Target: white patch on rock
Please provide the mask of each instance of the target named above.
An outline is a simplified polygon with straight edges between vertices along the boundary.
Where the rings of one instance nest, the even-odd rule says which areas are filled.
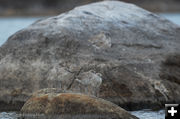
[[[96,95],[96,97],[99,93],[99,89],[101,84],[102,84],[102,80],[101,75],[100,73],[96,73],[93,71],[87,71],[89,72],[84,72],[79,75],[75,80],[71,88],[71,90],[75,92],[79,92],[90,95]]]
[[[96,49],[104,49],[109,48],[112,46],[111,42],[111,38],[109,37],[104,33],[101,33],[92,38],[87,41],[91,42]]]
[[[137,72],[135,72],[143,78],[141,79],[146,79],[148,81],[153,85],[154,85],[154,89],[158,90],[164,97],[167,101],[168,99],[167,94],[169,93],[168,89],[164,86],[163,82],[158,80],[154,80],[149,77],[147,77],[141,73]]]
[[[102,82],[101,75],[100,73],[96,73],[92,71],[88,71],[90,72],[85,72],[79,75],[78,79],[76,79],[78,82],[84,85],[91,85],[93,87],[99,87],[100,86]]]
[[[65,68],[63,67],[54,66],[48,73],[48,75],[47,79],[50,81],[56,80],[57,84],[57,85],[60,85],[57,87],[63,89],[61,90],[66,90],[68,86],[69,86],[73,79],[74,75],[75,74],[68,72],[70,71],[65,70]],[[51,87],[53,87],[52,85]],[[59,84],[58,83],[59,81]]]
[[[44,63],[45,62],[39,59],[38,60],[31,62],[31,66],[41,68],[43,68],[48,65]]]
[[[154,88],[157,90],[165,97],[166,101],[168,101],[168,99],[167,95],[169,92],[165,86],[164,86],[162,81],[161,81],[156,80],[152,81],[154,85]]]

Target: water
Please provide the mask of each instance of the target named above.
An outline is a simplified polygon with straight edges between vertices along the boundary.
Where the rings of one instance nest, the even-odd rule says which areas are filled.
[[[0,115],[0,119],[17,119],[18,117],[16,113],[17,112],[1,112]]]
[[[180,13],[169,13],[167,14],[159,14],[162,16],[168,19],[176,24],[180,25]]]
[[[19,30],[26,27],[31,24],[35,21],[41,18],[39,17],[25,17],[7,18],[1,18],[0,16],[0,45],[1,45],[7,40],[9,36],[13,34]],[[132,114],[140,118],[141,119],[164,119],[165,115],[164,117],[165,113],[164,110],[156,111],[145,110],[141,110],[139,111],[135,111],[129,112]],[[159,14],[162,16],[166,18],[175,23],[180,25],[180,13],[176,14]],[[0,119],[17,119],[18,115],[17,116],[16,112],[1,112],[0,115]]]
[[[134,111],[130,112],[131,114],[136,116],[140,118],[141,119],[165,119],[165,111],[163,110],[156,111],[146,110],[142,110],[138,111]]]
[[[164,110],[156,111],[146,110],[143,110],[139,111],[135,111],[129,112],[132,114],[140,118],[141,119],[164,119],[165,118],[165,114]],[[1,112],[3,113],[0,113],[0,119],[18,119],[18,114],[15,112],[7,112],[9,113],[5,112]]]
[[[2,45],[8,38],[10,36],[19,30],[26,27],[31,24],[35,21],[41,18],[39,17],[14,17],[16,18],[12,17],[2,18],[0,16],[0,45]]]

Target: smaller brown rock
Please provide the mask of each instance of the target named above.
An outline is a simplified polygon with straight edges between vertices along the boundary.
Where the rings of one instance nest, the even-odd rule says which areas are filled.
[[[26,102],[21,111],[23,115],[30,114],[36,114],[34,115],[40,114],[46,116],[44,117],[49,117],[49,115],[59,115],[58,119],[63,119],[62,116],[62,115],[66,115],[65,117],[69,116],[69,118],[71,118],[78,115],[78,119],[86,118],[86,115],[89,119],[91,116],[91,119],[97,119],[101,118],[106,119],[104,118],[123,119],[138,119],[138,118],[130,114],[123,109],[116,105],[108,101],[95,97],[93,97],[81,94],[69,93],[62,93],[51,95],[50,94],[52,93],[48,93],[43,95],[34,96]]]

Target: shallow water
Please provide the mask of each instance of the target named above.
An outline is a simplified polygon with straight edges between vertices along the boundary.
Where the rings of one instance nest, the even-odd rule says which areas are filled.
[[[138,119],[164,119],[165,118],[165,114],[164,110],[156,111],[146,110],[142,110],[140,111],[135,111],[129,112],[132,114],[138,117],[140,118]],[[0,115],[0,119],[18,119],[18,114],[15,112],[7,112],[9,113],[5,112],[1,112]]]
[[[142,110],[138,111],[134,111],[130,112],[131,114],[136,116],[140,118],[141,119],[165,119],[165,111],[163,110],[157,111],[145,110]]]
[[[17,112],[1,112],[0,115],[0,119],[17,119],[18,117],[16,113]]]

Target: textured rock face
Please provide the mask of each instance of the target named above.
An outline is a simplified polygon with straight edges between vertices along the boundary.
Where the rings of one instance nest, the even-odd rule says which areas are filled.
[[[172,63],[180,60],[178,56],[176,60],[171,60],[171,64],[176,64],[172,66],[164,64],[166,60],[180,51],[180,28],[167,20],[134,5],[116,1],[105,1],[75,8],[75,9],[61,15],[38,21],[24,29],[11,36],[5,44],[0,49],[0,103],[14,104],[26,101],[29,96],[35,91],[45,88],[58,88],[69,91],[84,93],[90,95],[95,95],[113,102],[129,109],[142,108],[149,108],[162,105],[165,102],[180,102],[180,96],[179,76],[177,74],[180,68],[178,63]],[[176,82],[173,77],[168,78],[165,74],[176,75]],[[177,73],[170,72],[172,67],[176,69]]]
[[[61,93],[52,95],[52,93],[50,93],[51,95],[46,94],[44,95],[39,96],[35,96],[31,98],[26,102],[21,111],[25,117],[25,118],[29,119],[26,116],[26,114],[42,114],[46,115],[46,117],[50,117],[50,115],[56,115],[56,119],[63,119],[66,117],[68,119],[68,115],[70,115],[69,119],[72,119],[72,117],[77,116],[79,115],[78,119],[83,119],[85,115],[85,117],[91,117],[91,119],[97,119],[101,118],[106,119],[137,119],[136,117],[131,115],[127,112],[118,106],[112,103],[99,98],[87,96],[87,95],[78,94],[68,93]],[[60,117],[65,114],[64,118]],[[42,119],[42,115],[41,116]],[[58,117],[59,114],[59,118]]]

